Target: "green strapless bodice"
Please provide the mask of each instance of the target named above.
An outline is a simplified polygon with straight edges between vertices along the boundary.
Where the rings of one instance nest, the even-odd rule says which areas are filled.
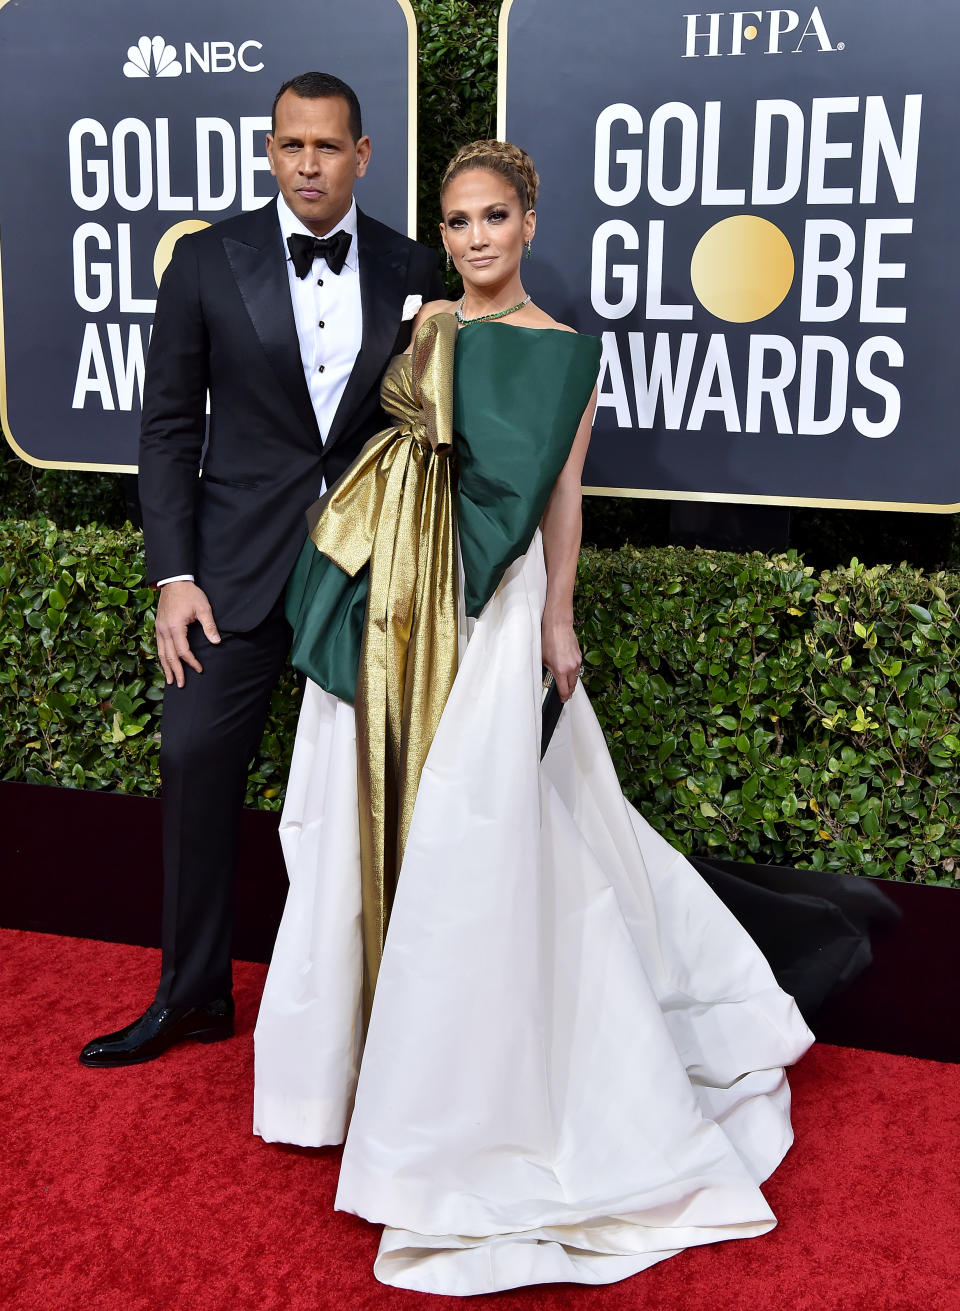
[[[532,329],[490,322],[462,327],[456,343],[453,422],[458,473],[457,500],[458,527],[465,577],[466,614],[477,616],[496,589],[507,568],[527,550],[566,459],[598,375],[601,341],[558,329]]]

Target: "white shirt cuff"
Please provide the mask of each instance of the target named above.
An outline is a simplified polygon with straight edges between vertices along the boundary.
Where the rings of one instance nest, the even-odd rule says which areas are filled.
[[[168,583],[178,581],[195,581],[194,575],[190,574],[182,574],[162,579],[157,582],[156,586],[161,587]]]

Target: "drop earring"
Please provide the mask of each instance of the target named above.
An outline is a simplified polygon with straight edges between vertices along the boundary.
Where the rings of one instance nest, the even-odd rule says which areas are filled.
[[[446,270],[448,274],[452,266],[452,261],[451,256],[449,250],[447,250],[446,255]]]
[[[524,257],[528,260],[531,256],[532,240],[528,240],[524,245]]]

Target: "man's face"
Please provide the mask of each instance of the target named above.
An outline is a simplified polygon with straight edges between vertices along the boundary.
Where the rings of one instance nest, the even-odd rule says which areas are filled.
[[[343,97],[303,98],[287,90],[276,105],[275,130],[266,136],[266,148],[271,170],[287,205],[315,236],[325,236],[342,219],[350,207],[354,180],[365,174],[370,154],[370,142],[366,135],[355,143],[350,132],[349,106]]]

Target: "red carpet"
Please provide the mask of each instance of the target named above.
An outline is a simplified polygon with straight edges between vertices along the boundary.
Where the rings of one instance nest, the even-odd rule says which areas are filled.
[[[75,1061],[82,1042],[133,1017],[151,997],[159,966],[156,951],[5,930],[0,933],[2,1108],[5,1139],[0,1172],[0,1304],[27,1311],[93,1308],[101,1311],[309,1311],[456,1306],[455,1301],[385,1289],[371,1275],[379,1230],[332,1209],[339,1153],[268,1146],[251,1135],[252,1029],[265,967],[241,963],[237,968],[238,1038],[216,1046],[189,1044],[153,1063],[125,1070],[89,1071]],[[960,1067],[821,1045],[792,1073],[797,1144],[765,1190],[781,1224],[767,1237],[688,1251],[625,1283],[595,1289],[557,1285],[470,1300],[501,1311],[612,1311],[630,1307],[670,1311],[793,1311],[798,1309],[960,1311]]]

